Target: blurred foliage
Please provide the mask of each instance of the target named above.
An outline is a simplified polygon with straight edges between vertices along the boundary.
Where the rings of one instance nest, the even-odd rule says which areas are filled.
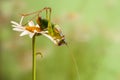
[[[43,8],[48,6],[52,8],[52,21],[56,23],[61,25],[61,27],[63,30],[66,37],[66,41],[68,42],[68,47],[64,46],[58,47],[53,44],[53,43],[43,36],[37,37],[37,50],[43,53],[43,58],[37,57],[38,58],[37,63],[37,80],[80,80],[94,80],[120,80],[120,63],[119,65],[120,57],[120,4],[120,0],[64,0],[11,0],[1,0],[0,3],[0,32],[1,30],[0,39],[0,75],[0,80],[31,80],[32,55],[31,50],[31,39],[27,36],[23,37],[19,37],[19,33],[12,31],[12,28],[10,22],[11,20],[18,21],[20,20],[20,13],[28,13],[39,10]],[[76,61],[77,65],[76,65],[75,65],[74,61],[72,57],[74,57]],[[76,70],[76,66],[77,66],[78,67],[78,71]],[[71,56],[72,53],[75,56]]]

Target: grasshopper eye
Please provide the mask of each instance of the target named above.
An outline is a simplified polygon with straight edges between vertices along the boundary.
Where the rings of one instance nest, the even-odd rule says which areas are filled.
[[[60,46],[64,44],[67,45],[67,44],[64,39],[63,39],[59,41],[58,46]]]

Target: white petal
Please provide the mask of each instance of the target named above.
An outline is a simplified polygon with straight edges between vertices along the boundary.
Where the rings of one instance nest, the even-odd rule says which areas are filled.
[[[54,38],[47,34],[41,34],[48,38],[54,43],[57,44],[56,40],[54,40]]]
[[[39,27],[38,23],[36,26],[37,27]]]
[[[18,22],[12,21],[10,22],[15,25],[21,25],[17,23]]]
[[[42,32],[37,32],[43,34],[48,34],[48,31],[40,31]]]
[[[16,25],[12,25],[12,27],[19,27]]]
[[[14,31],[25,31],[23,29],[19,28],[13,28]]]
[[[29,34],[31,32],[25,31],[21,33],[20,36],[23,36]]]
[[[37,33],[39,31],[35,30],[34,29],[34,33]]]
[[[24,16],[22,16],[19,24],[21,25],[23,20]]]
[[[30,25],[28,26],[34,26],[34,22],[32,21],[31,20],[28,24]]]
[[[30,33],[29,36],[31,39],[33,37],[35,33]]]
[[[12,25],[12,27],[21,28],[23,28],[23,26],[19,25]]]

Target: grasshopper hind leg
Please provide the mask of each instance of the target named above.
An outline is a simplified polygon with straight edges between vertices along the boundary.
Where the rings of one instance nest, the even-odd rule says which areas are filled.
[[[51,8],[47,7],[43,9],[46,9],[46,18],[48,21],[48,26],[47,24],[48,28],[48,33],[53,36],[54,36],[54,28],[52,27],[51,20]]]

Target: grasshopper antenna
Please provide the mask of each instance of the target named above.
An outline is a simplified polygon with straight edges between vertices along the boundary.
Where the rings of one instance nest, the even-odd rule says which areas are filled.
[[[75,57],[74,54],[75,53],[69,52],[70,54],[70,56],[74,65],[75,69],[78,79],[78,80],[82,80],[80,78],[80,75],[77,62]],[[66,42],[64,42],[67,47],[68,51],[69,51],[70,48]]]
[[[80,75],[77,62],[75,57],[74,54],[75,53],[70,52],[70,55],[72,59],[75,69],[78,79],[78,80],[82,80],[80,78]],[[66,45],[68,49],[69,49],[68,45]]]

